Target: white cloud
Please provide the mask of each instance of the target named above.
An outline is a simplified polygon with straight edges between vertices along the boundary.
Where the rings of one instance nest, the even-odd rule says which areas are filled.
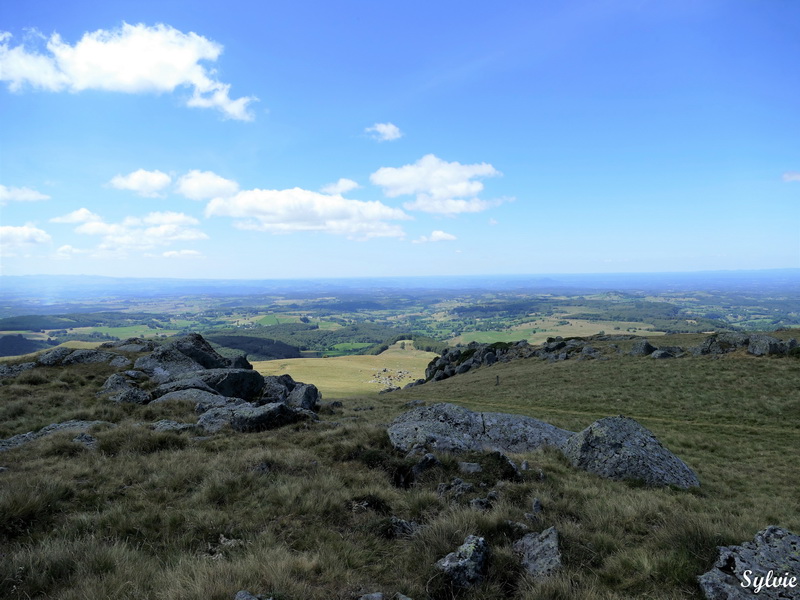
[[[30,224],[22,226],[0,226],[0,255],[10,257],[15,256],[17,251],[26,249],[33,246],[47,244],[51,242],[51,238],[49,234],[42,230]]]
[[[434,230],[430,236],[422,236],[418,239],[413,241],[413,243],[425,243],[447,241],[454,241],[458,238],[456,236],[445,232],[440,230]]]
[[[243,229],[250,229],[275,233],[291,233],[305,231],[323,232],[361,240],[376,237],[403,237],[404,233],[401,227],[388,221],[411,219],[403,210],[390,207],[376,201],[366,202],[346,199],[339,195],[327,195],[298,188],[280,190],[267,190],[257,189],[242,191],[230,199],[214,198],[206,207],[206,216],[225,216],[237,219],[236,226]]]
[[[404,135],[397,126],[389,122],[385,123],[377,123],[372,126],[365,129],[365,132],[372,134],[373,139],[380,141],[392,141],[398,139]]]
[[[51,197],[30,188],[24,187],[20,188],[16,187],[8,187],[4,185],[0,185],[0,206],[4,206],[7,202],[26,202],[47,200]]]
[[[397,168],[384,166],[370,176],[371,183],[382,187],[386,196],[416,195],[416,200],[403,204],[406,209],[432,213],[453,215],[468,212],[479,212],[504,202],[500,200],[485,201],[476,197],[484,188],[483,183],[475,179],[481,177],[489,177],[501,175],[491,164],[485,163],[466,165],[456,162],[447,162],[429,153],[414,163]]]
[[[171,245],[176,242],[194,241],[208,239],[205,233],[193,227],[200,222],[196,219],[183,213],[167,212],[154,212],[142,217],[128,217],[119,223],[108,223],[96,220],[84,222],[75,229],[76,233],[100,237],[101,241],[97,249],[100,255],[124,255],[130,251],[142,251]]]
[[[62,216],[50,219],[50,222],[57,223],[81,223],[95,221],[100,221],[101,217],[98,215],[85,208],[81,208]]]
[[[325,194],[336,195],[343,194],[361,187],[358,183],[353,180],[345,178],[340,178],[337,182],[325,185],[321,188],[321,192]]]
[[[238,183],[232,180],[226,179],[210,171],[191,170],[180,178],[177,183],[177,192],[192,200],[206,200],[217,197],[228,197],[237,193],[239,189]]]
[[[198,251],[192,250],[178,250],[176,251],[167,251],[162,254],[163,257],[168,258],[201,258],[202,254]]]
[[[99,90],[128,93],[157,93],[172,92],[181,87],[191,88],[192,94],[185,104],[192,107],[217,108],[228,119],[253,120],[248,106],[256,97],[244,97],[234,100],[229,95],[230,85],[216,80],[214,70],[202,65],[201,61],[215,62],[222,52],[223,46],[193,32],[184,33],[168,25],[160,24],[150,27],[143,24],[131,25],[124,22],[121,28],[88,32],[73,46],[64,42],[56,32],[47,39],[45,52],[24,45],[10,46],[11,33],[0,32],[0,80],[8,82],[9,90],[20,92],[26,85],[52,92],[67,91]]]
[[[59,247],[54,257],[59,260],[68,260],[72,258],[77,255],[85,254],[89,251],[75,248],[70,245],[64,245]]]
[[[800,172],[787,172],[783,174],[783,182],[800,182]]]
[[[498,221],[493,218],[488,219],[488,223],[490,226],[494,226],[498,225]]]
[[[142,168],[127,175],[117,175],[110,180],[110,185],[116,189],[133,191],[142,196],[147,197],[161,197],[160,192],[171,183],[171,177],[168,175],[158,170],[152,171],[147,171]]]

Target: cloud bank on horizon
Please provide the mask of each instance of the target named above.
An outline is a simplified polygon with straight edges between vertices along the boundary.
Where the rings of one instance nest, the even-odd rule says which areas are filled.
[[[750,253],[712,240],[726,230],[767,230],[766,214],[783,214],[772,235],[800,238],[791,223],[800,221],[797,181],[794,103],[798,89],[757,66],[793,63],[782,31],[800,9],[784,5],[770,10],[660,7],[641,14],[632,0],[604,8],[579,0],[566,7],[506,7],[488,20],[468,13],[458,16],[460,30],[474,33],[467,47],[453,29],[440,27],[453,18],[454,2],[427,8],[425,21],[414,6],[400,16],[381,6],[367,15],[357,2],[334,9],[321,2],[312,12],[290,7],[260,8],[233,0],[227,8],[203,7],[186,16],[193,4],[179,0],[171,7],[144,0],[135,11],[109,6],[105,23],[79,0],[74,10],[46,0],[49,11],[35,11],[21,0],[11,0],[0,39],[0,127],[7,137],[0,191],[0,274],[55,273],[236,277],[404,274],[538,273],[800,267],[800,240],[781,249],[750,243]],[[735,57],[744,40],[754,49],[751,72]],[[284,255],[286,261],[244,263],[234,256]],[[758,121],[759,107],[786,125],[772,130]],[[750,25],[757,21],[776,35],[764,37]],[[688,26],[704,33],[696,39],[680,37]],[[769,104],[754,88],[775,92]],[[699,251],[697,238],[718,250]],[[652,241],[673,239],[670,251]],[[714,109],[725,98],[726,116]]]

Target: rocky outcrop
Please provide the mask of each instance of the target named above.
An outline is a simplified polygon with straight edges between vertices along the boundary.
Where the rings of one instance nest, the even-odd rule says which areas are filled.
[[[649,356],[658,349],[650,344],[647,339],[642,339],[635,341],[631,348],[630,355],[635,356]]]
[[[62,346],[44,352],[37,357],[37,361],[40,365],[51,366],[60,365],[64,358],[65,358],[74,351],[74,349]]]
[[[520,561],[523,567],[528,574],[535,577],[547,577],[561,568],[561,554],[559,548],[559,536],[555,527],[551,527],[538,534],[532,533],[525,535],[513,545],[514,552],[520,556]]]
[[[22,373],[36,367],[38,363],[30,362],[13,365],[0,364],[0,378],[11,378],[16,377]]]
[[[144,352],[150,352],[156,349],[157,343],[153,340],[147,340],[143,338],[134,337],[119,341],[106,342],[100,345],[100,348],[105,349],[114,349],[121,352],[139,353]]]
[[[698,577],[698,582],[706,600],[728,600],[765,598],[772,600],[785,600],[800,597],[800,536],[779,527],[771,526],[757,533],[752,542],[746,542],[739,546],[719,547],[719,556],[712,569]],[[792,586],[791,577],[795,578]]]
[[[51,424],[35,432],[28,432],[23,434],[19,434],[6,439],[0,440],[0,451],[10,450],[32,441],[51,434],[63,431],[67,431],[79,433],[86,432],[92,427],[98,425],[105,425],[114,426],[113,424],[103,421],[93,421],[71,420],[60,423]]]
[[[457,550],[447,555],[436,563],[436,568],[441,571],[453,586],[457,588],[467,588],[480,583],[484,578],[488,563],[490,551],[487,541],[482,537],[469,535]]]
[[[572,437],[563,447],[563,453],[574,466],[606,478],[639,480],[650,486],[664,486],[673,485],[684,489],[699,486],[699,481],[693,471],[675,455],[661,445],[652,433],[634,420],[623,416],[600,419]]]
[[[199,380],[210,388],[223,396],[242,398],[246,400],[256,400],[261,397],[265,379],[257,371],[244,369],[220,368],[212,368],[189,373],[186,377],[195,380]]]
[[[735,332],[728,332],[711,335],[699,345],[690,351],[695,355],[718,355],[733,352],[744,347],[748,353],[757,356],[785,356],[797,347],[797,341],[793,338],[786,341],[766,334],[750,334]]]
[[[492,450],[507,452],[529,452],[545,445],[563,447],[572,433],[530,417],[498,413],[476,413],[452,404],[442,403],[427,407],[416,408],[396,418],[387,430],[393,447],[405,452],[444,451],[450,452]]]

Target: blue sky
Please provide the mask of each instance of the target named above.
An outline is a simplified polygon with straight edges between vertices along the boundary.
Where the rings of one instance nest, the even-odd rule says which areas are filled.
[[[0,198],[2,274],[91,274],[124,276],[254,278],[692,271],[800,267],[800,2],[788,0],[604,0],[552,2],[388,1],[192,2],[65,2],[5,0],[0,11]]]

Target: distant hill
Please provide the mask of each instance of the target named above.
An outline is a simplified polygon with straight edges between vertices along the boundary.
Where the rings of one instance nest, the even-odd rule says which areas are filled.
[[[29,340],[20,334],[16,335],[10,335],[0,336],[0,356],[13,356],[27,354],[39,351],[52,346],[46,342],[42,341]]]
[[[283,342],[272,339],[251,336],[231,335],[211,335],[206,338],[211,342],[224,347],[242,351],[246,353],[251,360],[269,360],[289,358],[300,358],[302,355],[298,347],[287,344]]]

